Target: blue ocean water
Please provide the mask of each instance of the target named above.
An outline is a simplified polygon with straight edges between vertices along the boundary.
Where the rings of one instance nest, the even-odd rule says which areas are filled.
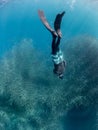
[[[48,31],[46,30],[45,29],[41,23],[38,17],[37,10],[40,9],[44,10],[47,18],[51,25],[52,27],[53,25],[54,19],[56,14],[64,10],[66,11],[66,14],[63,20],[62,25],[62,32],[64,37],[62,38],[65,40],[75,36],[83,34],[84,35],[90,35],[96,37],[98,36],[98,31],[97,27],[98,23],[98,18],[97,7],[93,7],[96,6],[96,1],[95,3],[89,0],[87,2],[83,1],[82,2],[80,1],[72,0],[68,1],[64,0],[60,1],[53,1],[55,2],[48,1],[48,2],[44,0],[40,1],[38,0],[34,0],[32,3],[32,0],[25,0],[20,1],[16,0],[12,1],[13,0],[7,0],[3,6],[1,6],[0,11],[0,52],[1,54],[8,50],[10,48],[15,44],[22,39],[29,38],[33,39],[35,46],[40,48],[41,47],[40,44],[43,45],[47,50],[47,46],[50,44],[50,40],[51,36],[50,36]],[[4,0],[1,0],[1,4],[2,2]]]
[[[64,130],[98,130],[98,0],[58,0],[20,0],[0,0],[0,130]],[[61,29],[63,34],[61,47],[64,53],[67,64],[64,80],[59,80],[56,76],[52,74],[53,65],[52,65],[50,56],[51,50],[51,35],[45,28],[42,24],[38,16],[38,9],[43,10],[45,14],[47,19],[52,27],[56,14],[63,11],[67,11],[62,21]]]

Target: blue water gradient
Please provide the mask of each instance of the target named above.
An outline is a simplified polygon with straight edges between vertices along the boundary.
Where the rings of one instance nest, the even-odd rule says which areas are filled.
[[[47,18],[51,25],[52,27],[53,25],[54,19],[56,14],[64,10],[66,11],[66,14],[64,18],[62,23],[62,27],[63,39],[65,40],[75,36],[83,34],[84,35],[90,35],[96,37],[98,36],[98,28],[97,30],[98,22],[98,14],[93,5],[89,1],[87,2],[75,0],[71,0],[68,2],[65,0],[59,1],[61,0],[49,1],[41,0],[43,1],[35,0],[32,3],[32,0],[28,0],[22,1],[24,0],[18,1],[19,0],[11,1],[13,0],[9,0],[2,6],[4,7],[0,8],[0,52],[1,56],[5,51],[7,51],[15,44],[19,41],[26,38],[27,39],[28,38],[33,39],[34,43],[34,45],[38,48],[44,49],[43,48],[43,46],[46,50],[50,43],[50,39],[51,37],[49,33],[43,26],[40,21],[38,17],[37,10],[40,9],[44,10]],[[43,45],[42,47],[39,45]]]

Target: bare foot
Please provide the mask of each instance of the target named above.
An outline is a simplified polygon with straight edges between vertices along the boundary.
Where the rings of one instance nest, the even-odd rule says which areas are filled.
[[[60,38],[62,38],[62,34],[60,29],[59,30],[58,28],[57,33]]]
[[[57,31],[51,31],[53,37],[57,37],[59,35],[55,32]]]

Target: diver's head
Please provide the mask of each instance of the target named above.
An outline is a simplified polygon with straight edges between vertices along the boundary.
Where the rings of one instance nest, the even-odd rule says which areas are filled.
[[[64,74],[59,74],[58,78],[59,77],[61,79],[65,78],[64,77]]]
[[[64,74],[62,73],[56,73],[58,72],[54,69],[53,68],[53,73],[57,75],[59,77],[57,78],[63,79],[64,78]]]

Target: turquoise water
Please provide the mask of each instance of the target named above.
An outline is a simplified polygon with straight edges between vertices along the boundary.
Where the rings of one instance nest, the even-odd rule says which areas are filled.
[[[4,0],[0,0],[0,130],[64,130],[98,130],[98,0],[68,0],[52,0],[47,1],[45,0]],[[51,35],[45,28],[42,24],[39,18],[37,13],[38,9],[44,10],[47,19],[52,27],[53,27],[54,18],[58,12],[66,11],[66,14],[63,19],[61,29],[63,34],[61,47],[65,57],[67,63],[65,75],[64,80],[60,80],[52,73],[53,65],[51,61],[50,55],[51,51]]]

